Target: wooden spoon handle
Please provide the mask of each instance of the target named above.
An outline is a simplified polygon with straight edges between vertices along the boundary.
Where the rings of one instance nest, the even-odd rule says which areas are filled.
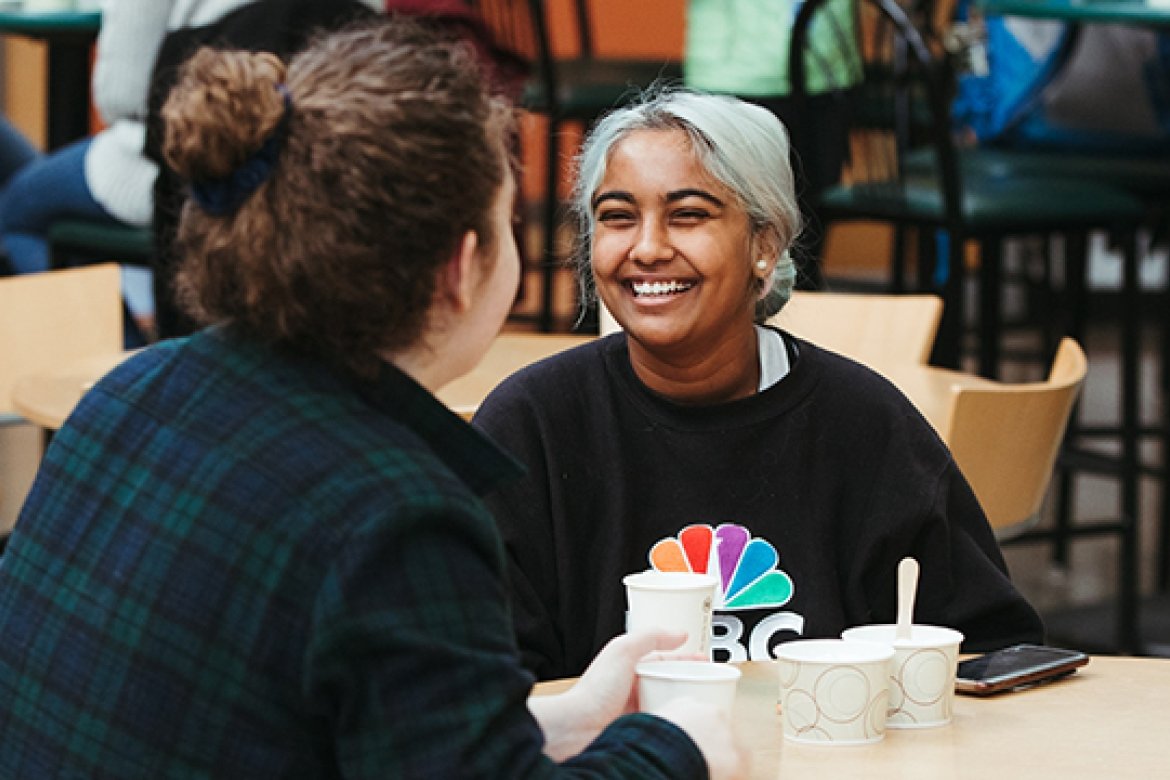
[[[895,636],[900,640],[910,640],[913,622],[913,611],[919,574],[919,565],[915,558],[907,557],[900,561],[898,569],[898,610]]]

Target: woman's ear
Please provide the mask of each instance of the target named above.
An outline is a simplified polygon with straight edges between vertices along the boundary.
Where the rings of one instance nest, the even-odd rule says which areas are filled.
[[[772,278],[772,274],[781,252],[781,242],[775,231],[769,228],[758,228],[752,237],[751,249],[752,269],[753,273],[760,282],[766,283]]]
[[[447,301],[456,312],[464,312],[471,307],[479,280],[477,251],[479,247],[477,234],[470,230],[465,233],[458,246],[449,259],[440,274],[440,284],[439,297]]]

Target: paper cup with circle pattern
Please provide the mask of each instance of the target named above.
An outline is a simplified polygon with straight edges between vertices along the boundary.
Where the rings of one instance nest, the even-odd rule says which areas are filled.
[[[627,618],[627,630],[660,629],[685,632],[688,636],[683,645],[671,652],[681,655],[696,654],[711,658],[712,625],[715,590],[718,580],[712,575],[684,572],[661,572],[654,569],[626,576],[623,580],[626,587],[628,607]]]
[[[924,625],[912,625],[910,639],[896,640],[896,627],[890,623],[855,627],[842,632],[843,639],[878,642],[890,645],[895,652],[891,673],[889,705],[887,724],[890,728],[927,728],[948,724],[952,719],[958,651],[964,634],[949,628]]]
[[[885,736],[890,667],[894,654],[893,648],[885,644],[837,639],[790,640],[775,650],[780,688],[780,705],[785,739],[797,742],[833,745],[864,744],[881,740]]]
[[[636,668],[638,680],[639,706],[642,711],[653,711],[670,701],[678,698],[687,697],[708,703],[730,713],[733,708],[737,687],[741,672],[737,667],[722,663],[680,660],[655,660],[640,662]]]

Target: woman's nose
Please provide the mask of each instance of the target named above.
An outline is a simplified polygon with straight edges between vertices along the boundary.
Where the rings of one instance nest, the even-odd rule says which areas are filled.
[[[673,257],[674,251],[670,243],[668,231],[656,220],[647,219],[641,223],[630,254],[634,261],[642,263],[652,263],[668,260]]]

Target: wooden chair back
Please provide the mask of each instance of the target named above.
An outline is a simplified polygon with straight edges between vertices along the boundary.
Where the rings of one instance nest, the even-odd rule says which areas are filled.
[[[1038,517],[1072,410],[1087,371],[1087,358],[1076,340],[1066,338],[1061,342],[1046,381],[1017,384],[996,383],[977,387],[955,387],[950,416],[944,427],[943,437],[979,500],[992,526],[1002,538],[1024,529]]]
[[[801,338],[875,368],[909,362],[925,364],[929,358],[943,308],[941,297],[931,294],[876,294],[794,291],[789,303],[768,323]],[[600,332],[602,336],[620,330],[620,325],[599,301]]]
[[[911,362],[925,364],[929,358],[943,310],[942,298],[932,294],[897,295],[889,294],[816,292],[795,291],[788,305],[770,320],[771,324],[824,348],[841,354],[873,367]]]
[[[116,264],[101,264],[86,267],[4,278],[0,279],[0,424],[15,422],[21,419],[14,411],[11,397],[13,384],[22,377],[51,369],[96,355],[120,352],[123,345],[123,314],[120,271]]]

